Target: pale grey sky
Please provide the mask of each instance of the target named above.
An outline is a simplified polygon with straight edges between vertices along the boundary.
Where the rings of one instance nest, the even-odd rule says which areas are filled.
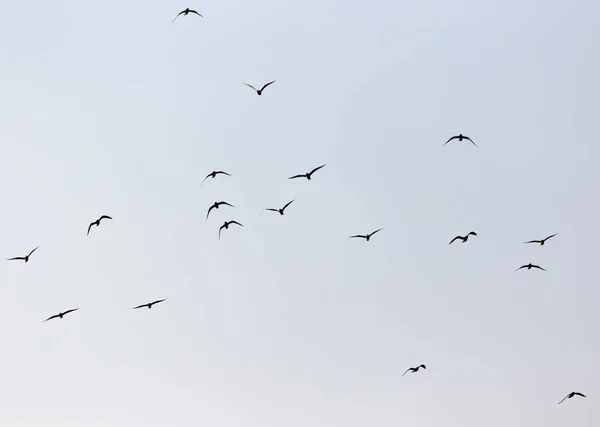
[[[1,356],[0,425],[14,427],[145,426],[277,427],[288,426],[524,427],[599,426],[600,386],[596,265],[600,213],[597,129],[600,64],[598,50],[600,5],[591,1],[435,1],[173,2],[132,0],[91,3],[60,1],[0,2],[0,142],[0,183],[3,202],[0,256],[22,256],[40,244],[30,262],[0,262],[2,345]],[[285,178],[326,163],[310,182]],[[471,136],[480,147],[454,141],[442,148],[448,137],[460,133]],[[241,82],[259,85],[277,79],[259,98]],[[114,217],[86,235],[87,224],[104,213]],[[218,199],[237,206],[215,210],[205,222],[206,209]],[[521,243],[554,233],[559,235],[543,247]],[[148,310],[131,311],[132,306],[167,297],[167,301]],[[369,243],[347,237],[384,227]],[[48,316],[77,306],[82,309],[64,318],[42,323]],[[226,220],[237,220],[246,227],[225,229],[219,243],[218,228]],[[170,22],[186,6],[197,10],[206,17],[189,16]],[[451,238],[475,230],[479,235],[448,247]],[[283,217],[263,209],[280,206],[295,198]],[[215,168],[233,174],[199,184]],[[556,403],[570,391],[581,391],[589,397]],[[549,271],[512,271],[531,261]],[[424,362],[428,370],[402,377],[403,371]]]

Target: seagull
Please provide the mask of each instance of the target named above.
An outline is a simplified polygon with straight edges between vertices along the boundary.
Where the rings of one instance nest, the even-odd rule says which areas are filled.
[[[568,399],[572,398],[577,395],[585,398],[586,396],[583,394],[579,392],[571,392],[561,400],[558,404],[562,403],[565,399],[570,398]]]
[[[520,270],[521,269],[526,268],[529,270],[533,268],[539,269],[545,271],[546,271],[545,269],[537,265],[534,265],[530,263],[526,265],[524,265],[515,270],[516,271]]]
[[[65,315],[75,311],[79,310],[79,308],[74,308],[76,309],[71,309],[61,313],[54,315],[43,321],[44,322],[48,321],[55,318],[59,318],[62,319]]]
[[[456,236],[454,239],[453,238],[449,244],[452,244],[455,240],[459,239],[462,240],[462,243],[465,243],[468,239],[470,235],[478,236],[477,235],[477,233],[472,231],[465,236]]]
[[[284,215],[284,212],[285,210],[295,199],[286,204],[283,208],[279,209],[270,208],[266,208],[267,211],[272,211],[277,212],[281,215]]]
[[[408,368],[403,375],[403,376],[410,371],[413,373],[415,373],[421,368],[426,369],[426,366],[423,364],[422,364],[418,366],[413,368],[414,367]]]
[[[544,239],[540,240],[533,240],[525,242],[523,243],[539,243],[542,247],[545,243],[545,241],[557,235],[558,234],[554,234],[549,236]]]
[[[302,178],[306,178],[311,181],[311,177],[313,173],[314,173],[325,166],[327,166],[324,164],[320,166],[315,168],[311,171],[305,174],[301,174],[290,177],[288,179]]]
[[[141,308],[146,307],[149,309],[151,309],[154,304],[157,304],[166,300],[167,299],[161,299],[150,303],[140,305],[132,308],[133,309],[137,309]]]
[[[382,230],[383,229],[378,229],[367,235],[355,235],[349,237],[351,238],[364,238],[368,242],[373,235]]]
[[[207,213],[206,220],[207,220],[210,213],[213,208],[216,209],[218,209],[220,205],[226,205],[231,207],[235,207],[234,206],[224,201],[220,201],[222,202],[216,202],[209,208]]]
[[[29,254],[23,257],[15,257],[7,259],[8,260],[23,260],[26,262],[30,261],[29,260],[29,258],[39,247],[39,246],[35,248],[29,253]]]
[[[244,226],[240,223],[236,221],[225,221],[223,225],[219,228],[219,241],[220,239],[221,231],[223,228],[228,229],[230,224],[236,224],[243,227]]]
[[[187,16],[190,13],[195,14],[201,17],[203,17],[201,14],[194,10],[192,10],[188,8],[186,8],[186,9],[182,11],[173,19],[172,23],[181,15]]]
[[[99,226],[102,219],[108,219],[112,220],[112,217],[106,215],[103,215],[95,221],[93,221],[88,227],[87,234],[89,237],[89,233],[92,226]]]
[[[203,179],[201,186],[209,177],[211,178],[215,178],[217,175],[222,174],[229,176],[231,176],[230,174],[224,171],[214,171],[210,173]]]
[[[261,95],[263,90],[270,85],[275,82],[275,80],[265,84],[260,90],[258,90],[253,86],[247,83],[242,83],[245,85],[253,89],[259,96]]]
[[[474,145],[477,146],[472,139],[467,136],[465,136],[461,134],[457,135],[452,137],[442,145],[446,145],[449,142],[455,139],[457,139],[461,142],[464,138],[465,139],[469,141]]]

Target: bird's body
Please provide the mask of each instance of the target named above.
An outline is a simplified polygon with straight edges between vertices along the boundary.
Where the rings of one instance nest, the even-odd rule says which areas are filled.
[[[247,83],[242,83],[245,85],[251,88],[260,96],[266,87],[267,87],[275,82],[275,80],[272,81],[267,83],[260,89],[257,89],[253,86]]]
[[[159,300],[153,301],[153,302],[140,305],[132,308],[133,309],[137,309],[141,308],[146,307],[149,309],[151,309],[153,305],[160,303],[166,300],[167,299],[161,299]]]
[[[587,396],[579,392],[571,392],[561,400],[558,404],[562,403],[565,399],[570,399],[574,397],[575,396],[587,397]]]
[[[267,211],[272,211],[277,212],[281,215],[285,215],[284,214],[285,209],[295,200],[291,200],[293,201],[288,202],[284,207],[280,209],[270,208],[266,208]]]
[[[309,180],[311,180],[312,174],[314,173],[325,166],[327,166],[324,164],[320,166],[315,168],[311,171],[307,173],[303,174],[301,174],[289,177],[288,179],[305,178]]]
[[[194,14],[199,15],[197,16],[203,17],[201,14],[194,10],[187,8],[186,9],[182,11],[174,18],[172,22],[174,22],[179,16],[183,14],[185,16],[186,16],[191,13]]]
[[[112,217],[106,215],[102,215],[101,217],[89,224],[87,231],[87,235],[89,235],[91,227],[95,225],[95,226],[99,226],[102,219],[108,219],[112,220]]]
[[[55,315],[51,316],[45,320],[43,321],[45,322],[53,319],[58,318],[62,319],[65,315],[75,311],[79,310],[79,308],[74,308],[76,309],[71,309],[64,312],[59,313]]]
[[[471,138],[462,134],[458,134],[460,135],[453,136],[447,141],[442,145],[445,145],[454,139],[458,139],[459,141],[460,142],[464,140],[466,140],[470,141],[473,145],[477,146]]]
[[[420,368],[426,369],[426,366],[423,364],[420,365],[416,367],[412,367],[406,370],[403,376],[410,371],[410,372],[414,373],[418,372]]]
[[[472,231],[465,236],[457,236],[450,241],[449,244],[451,244],[455,241],[458,240],[462,240],[462,243],[465,243],[468,239],[470,235],[477,236],[477,233]]]
[[[542,246],[544,245],[547,240],[551,238],[556,236],[558,234],[554,234],[549,236],[544,239],[538,240],[531,240],[523,243],[538,243]]]
[[[349,237],[351,238],[363,238],[368,242],[373,235],[382,230],[383,229],[378,229],[369,234],[363,235],[355,235]]]
[[[528,263],[530,264],[524,265],[515,270],[516,271],[521,270],[519,269],[527,268],[527,270],[531,270],[532,268],[539,269],[545,271],[546,271],[545,269],[537,265],[533,265],[532,263]]]
[[[28,254],[28,255],[20,257],[15,257],[7,259],[8,260],[24,260],[25,264],[26,263],[29,261],[29,257],[39,248],[39,246],[35,248]]]
[[[220,201],[222,202],[216,202],[209,208],[206,217],[206,221],[212,209],[218,209],[220,205],[226,205],[231,207],[235,207],[234,206],[224,201]]]
[[[229,176],[231,176],[230,174],[224,171],[214,171],[210,173],[203,179],[201,186],[209,177],[214,179],[217,175],[221,174]]]
[[[236,221],[225,221],[223,225],[219,228],[219,241],[222,229],[228,229],[231,224],[235,224],[240,226],[242,227],[244,226],[240,223]]]

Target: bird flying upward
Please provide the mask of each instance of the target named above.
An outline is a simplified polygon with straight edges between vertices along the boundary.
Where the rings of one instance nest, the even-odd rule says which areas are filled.
[[[137,309],[141,308],[146,307],[149,309],[151,309],[153,305],[160,303],[166,300],[166,299],[167,298],[158,300],[145,304],[144,304],[131,308],[133,309]]]
[[[89,224],[87,231],[87,235],[89,235],[90,230],[95,224],[95,226],[99,226],[102,219],[108,219],[112,220],[112,217],[106,215],[102,215],[101,217]]]
[[[477,233],[472,231],[465,236],[457,236],[451,240],[449,244],[451,244],[458,239],[462,240],[462,243],[465,243],[468,239],[470,235],[478,236],[477,235]]]
[[[284,212],[287,207],[293,202],[295,201],[293,200],[289,202],[282,208],[280,209],[270,208],[266,208],[267,211],[272,211],[277,212],[281,215],[284,215]]]
[[[523,243],[538,243],[542,246],[544,245],[547,240],[551,238],[556,236],[558,234],[554,234],[549,236],[544,239],[538,240],[531,240]]]
[[[39,246],[35,248],[27,255],[22,257],[15,257],[7,259],[8,260],[23,260],[27,263],[29,261],[29,257],[39,248]]]
[[[416,367],[412,367],[406,370],[403,376],[410,371],[413,373],[415,373],[421,368],[426,369],[426,366],[423,364],[420,365]]]
[[[220,201],[222,202],[215,202],[208,210],[205,221],[206,220],[207,220],[210,213],[212,209],[218,209],[220,205],[226,205],[231,207],[235,207],[234,206],[224,201]]]
[[[79,310],[79,308],[74,308],[76,309],[71,309],[61,313],[51,316],[42,322],[45,322],[53,319],[58,318],[62,319],[65,315],[75,311]]]
[[[311,180],[311,177],[313,173],[314,173],[325,166],[327,166],[324,164],[320,166],[315,168],[311,171],[307,173],[303,174],[295,175],[288,178],[289,179],[304,178],[308,178],[306,179]]]
[[[520,270],[521,269],[526,268],[529,270],[533,268],[538,269],[545,271],[546,271],[545,269],[537,265],[534,265],[530,263],[526,265],[524,265],[515,270],[516,271]]]
[[[203,17],[201,14],[194,10],[192,10],[188,8],[186,8],[186,9],[177,14],[177,16],[173,19],[172,23],[181,15],[187,16],[190,13],[195,14],[201,17]]]
[[[368,242],[373,235],[382,230],[383,229],[378,229],[367,235],[358,235],[348,236],[351,238],[363,238]]]
[[[455,139],[457,139],[461,142],[464,138],[465,139],[469,141],[474,145],[477,146],[474,142],[470,137],[459,134],[460,135],[453,136],[447,141],[443,144],[444,146],[451,141]]]
[[[244,226],[240,223],[236,221],[225,221],[223,225],[219,228],[219,241],[222,229],[228,229],[231,224],[235,224],[240,226],[242,227]]]
[[[260,96],[266,87],[267,87],[275,82],[275,80],[272,81],[267,83],[262,87],[262,88],[258,90],[253,86],[247,83],[242,83],[245,85],[251,88]]]
[[[224,171],[214,171],[210,173],[204,178],[204,179],[201,184],[202,185],[209,177],[214,179],[217,175],[221,174],[229,176],[231,176],[230,174]]]
[[[572,398],[577,395],[578,396],[585,397],[583,398],[588,397],[583,394],[579,392],[571,392],[561,400],[558,404],[562,403],[565,399],[569,399]]]

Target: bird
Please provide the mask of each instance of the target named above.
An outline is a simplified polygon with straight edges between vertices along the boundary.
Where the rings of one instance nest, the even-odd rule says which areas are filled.
[[[166,300],[167,299],[161,299],[150,303],[140,305],[132,308],[133,309],[137,309],[141,308],[146,307],[149,309],[152,308],[153,305],[157,304]]]
[[[534,265],[530,263],[526,265],[524,265],[515,270],[516,271],[520,270],[521,269],[526,268],[529,270],[533,268],[539,269],[545,271],[546,271],[545,269],[537,265]]]
[[[281,215],[284,215],[284,212],[287,207],[293,202],[294,202],[295,199],[286,204],[283,208],[279,209],[270,208],[266,208],[267,211],[272,211],[277,212]]]
[[[542,246],[544,245],[547,240],[557,235],[558,234],[554,234],[549,236],[544,239],[538,240],[533,240],[525,242],[523,243],[538,243]]]
[[[240,223],[236,221],[225,221],[223,225],[219,228],[219,241],[220,239],[221,231],[223,228],[228,229],[230,224],[236,224],[242,227],[244,226]]]
[[[102,219],[108,219],[112,220],[112,217],[106,215],[102,215],[101,217],[89,224],[87,232],[88,237],[89,235],[90,230],[95,224],[95,226],[99,226]]]
[[[315,168],[311,171],[305,174],[301,174],[292,176],[287,179],[303,178],[306,178],[311,181],[311,177],[313,173],[314,173],[325,166],[327,166],[324,164],[320,166]]]
[[[190,13],[198,15],[198,16],[203,17],[201,14],[194,10],[192,10],[188,8],[186,8],[186,9],[182,11],[173,19],[172,23],[181,15],[183,14],[185,16],[189,14]]]
[[[71,309],[61,313],[51,316],[42,322],[45,322],[55,318],[59,318],[62,319],[65,315],[75,311],[79,310],[79,308],[74,308],[76,309]]]
[[[564,400],[568,398],[569,399],[577,395],[578,396],[585,397],[583,398],[588,397],[583,394],[579,392],[571,392],[561,400],[558,404],[562,403]]]
[[[226,205],[231,207],[235,207],[234,206],[224,201],[220,201],[222,202],[216,202],[209,208],[206,216],[206,220],[207,220],[210,213],[213,208],[216,209],[218,209],[220,205]]]
[[[470,235],[478,236],[477,235],[477,233],[473,231],[471,231],[465,236],[457,236],[451,240],[449,244],[452,244],[455,240],[459,239],[462,240],[462,243],[465,243],[468,239]]]
[[[382,230],[383,229],[378,229],[367,235],[355,235],[349,237],[351,238],[364,238],[368,242],[373,235]]]
[[[270,82],[265,84],[260,90],[258,90],[253,86],[247,83],[242,83],[245,85],[251,88],[260,96],[265,88],[274,83],[277,80],[274,80]]]
[[[39,248],[39,246],[35,248],[29,253],[29,254],[23,257],[15,257],[7,259],[8,260],[23,260],[27,263],[29,261],[29,257]]]
[[[203,179],[201,186],[209,177],[210,177],[214,179],[217,175],[222,174],[229,176],[231,176],[230,174],[224,171],[214,171],[210,173]]]
[[[459,134],[460,135],[453,136],[447,141],[443,144],[444,146],[449,142],[452,140],[457,139],[461,142],[464,138],[465,139],[469,141],[474,145],[477,146],[474,142],[470,137]]]
[[[415,373],[421,368],[426,369],[426,366],[423,364],[420,365],[416,367],[412,367],[406,370],[403,376],[410,371],[413,373]]]

